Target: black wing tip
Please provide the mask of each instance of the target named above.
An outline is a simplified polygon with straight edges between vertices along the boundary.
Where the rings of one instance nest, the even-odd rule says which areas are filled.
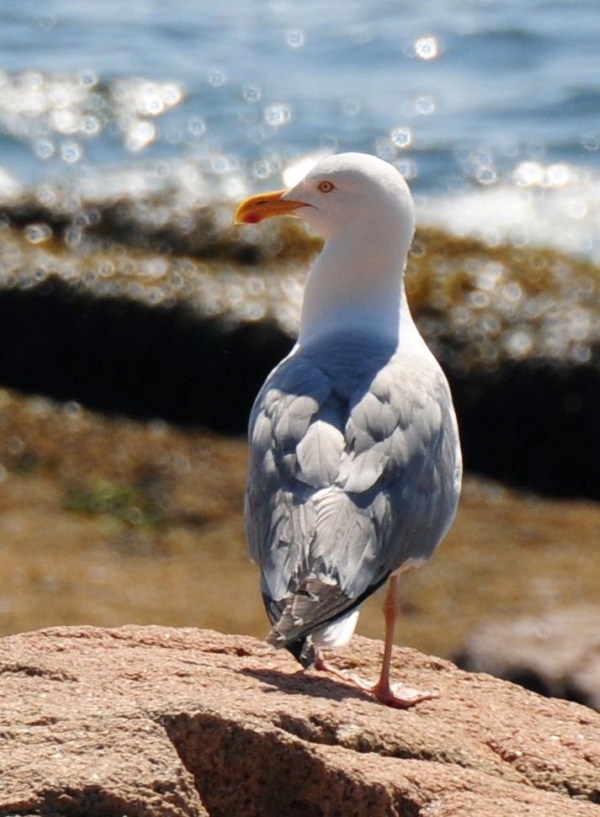
[[[286,648],[305,669],[310,669],[314,667],[317,659],[317,652],[310,635],[299,637],[295,635],[290,639],[286,638],[279,628],[285,607],[285,602],[278,602],[263,592],[262,596],[266,611],[273,628],[266,638],[266,642],[277,649]]]
[[[266,641],[277,649],[284,648],[288,650],[304,669],[313,669],[317,660],[317,650],[310,636],[308,636],[288,642],[274,629],[267,637]]]

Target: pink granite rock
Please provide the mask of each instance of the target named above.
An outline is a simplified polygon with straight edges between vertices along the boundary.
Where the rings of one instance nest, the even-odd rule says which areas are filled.
[[[577,704],[546,699],[489,676],[464,673],[450,663],[409,650],[395,651],[395,676],[409,684],[438,690],[441,697],[404,711],[387,709],[347,684],[314,672],[300,673],[294,659],[251,638],[195,630],[132,626],[114,630],[81,627],[53,629],[8,637],[0,642],[0,817],[38,814],[101,817],[179,817],[185,815],[284,817],[290,815],[444,817],[529,815],[535,817],[600,817],[600,715]],[[339,664],[373,677],[379,666],[381,644],[358,637],[335,658]]]

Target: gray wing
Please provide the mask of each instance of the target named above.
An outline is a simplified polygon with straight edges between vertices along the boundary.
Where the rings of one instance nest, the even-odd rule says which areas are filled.
[[[307,635],[356,606],[405,563],[425,559],[432,553],[452,521],[457,504],[460,462],[456,424],[446,380],[433,357],[375,353],[367,348],[350,362],[332,348],[323,358],[297,351],[273,372],[258,395],[250,420],[251,457],[246,496],[247,532],[251,557],[261,566],[263,597],[272,622],[277,622],[275,639],[285,644]]]

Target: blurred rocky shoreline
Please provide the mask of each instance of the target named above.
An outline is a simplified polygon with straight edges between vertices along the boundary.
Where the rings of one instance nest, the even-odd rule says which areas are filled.
[[[195,207],[176,192],[147,197],[93,199],[46,190],[5,203],[0,210],[0,384],[28,393],[36,393],[138,418],[153,418],[230,433],[243,433],[253,397],[267,372],[290,349],[298,322],[304,275],[321,242],[291,219],[255,228],[233,228],[230,205]],[[494,246],[428,229],[417,232],[407,271],[407,288],[417,322],[449,376],[458,412],[467,469],[550,495],[599,498],[600,410],[600,271],[593,264],[551,250],[512,246]]]

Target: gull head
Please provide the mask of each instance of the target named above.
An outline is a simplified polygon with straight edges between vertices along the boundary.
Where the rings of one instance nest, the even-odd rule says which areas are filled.
[[[390,164],[371,155],[356,153],[345,153],[325,158],[316,163],[300,182],[290,189],[253,196],[240,204],[235,215],[235,223],[257,223],[265,219],[282,215],[292,215],[305,221],[326,238],[366,231],[373,236],[379,236],[383,239],[395,235],[411,242],[415,223],[414,205],[408,186],[399,172]]]

